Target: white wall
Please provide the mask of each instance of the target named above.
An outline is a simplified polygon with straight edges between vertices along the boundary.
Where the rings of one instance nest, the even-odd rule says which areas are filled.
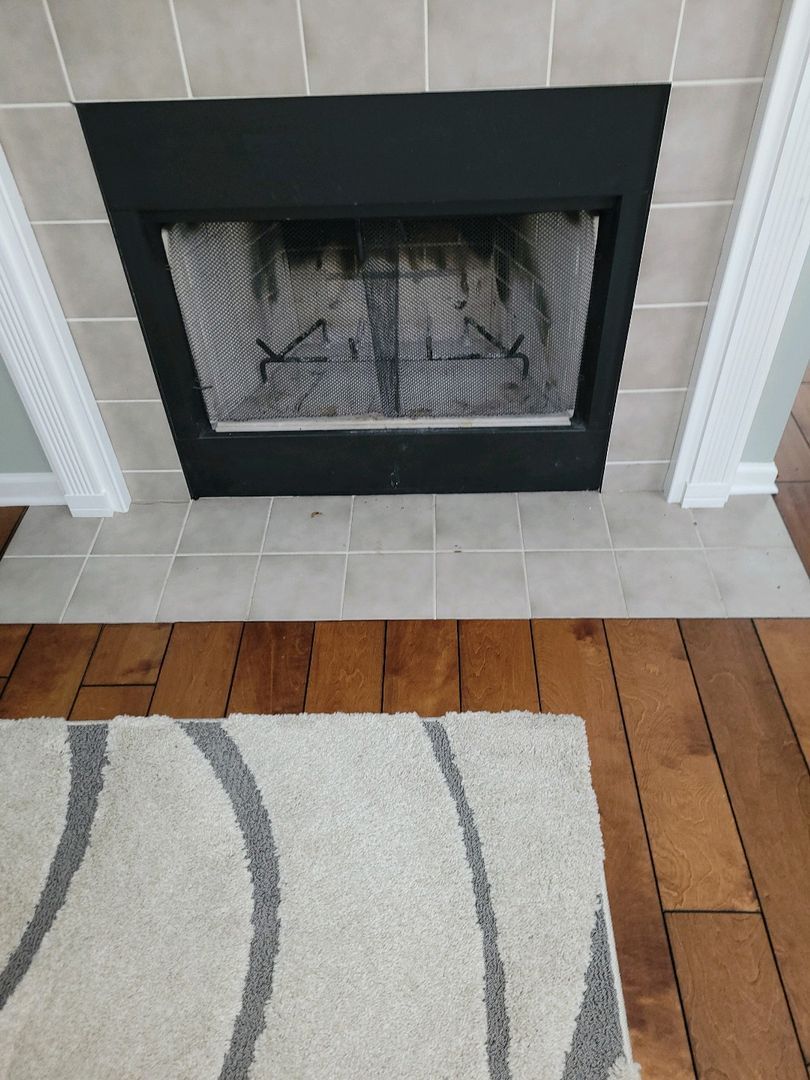
[[[50,467],[4,363],[0,358],[0,473],[28,473],[51,472]]]

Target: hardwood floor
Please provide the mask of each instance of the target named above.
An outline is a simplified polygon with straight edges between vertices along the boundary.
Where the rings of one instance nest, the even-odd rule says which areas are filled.
[[[810,573],[810,365],[800,388],[776,456],[778,473],[776,503],[806,570]]]
[[[810,735],[810,622],[794,620],[656,621],[536,620],[528,621],[287,623],[0,627],[0,717],[63,715],[76,719],[105,719],[121,712],[202,717],[249,711],[415,711],[428,716],[455,709],[537,709],[584,716],[605,841],[607,886],[635,1055],[648,1079],[806,1080],[810,1049],[810,780],[806,757]]]

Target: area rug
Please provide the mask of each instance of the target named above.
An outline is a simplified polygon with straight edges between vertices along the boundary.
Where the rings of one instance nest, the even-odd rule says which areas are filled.
[[[220,722],[121,717],[107,724],[38,719],[0,722],[0,1075],[15,1080],[217,1080],[626,1080],[639,1074],[632,1064],[604,887],[602,846],[583,723],[579,718],[519,713],[465,713],[427,721],[412,715],[235,716]]]

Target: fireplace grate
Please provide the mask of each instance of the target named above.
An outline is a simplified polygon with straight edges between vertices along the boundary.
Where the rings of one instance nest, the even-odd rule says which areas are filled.
[[[383,424],[410,420],[425,423],[503,419],[568,420],[575,405],[594,263],[598,218],[579,211],[476,217],[249,222],[176,223],[163,230],[164,246],[211,425],[355,420]]]

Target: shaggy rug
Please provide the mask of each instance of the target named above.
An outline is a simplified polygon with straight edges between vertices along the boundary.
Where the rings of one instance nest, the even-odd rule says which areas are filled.
[[[0,722],[0,1075],[17,1080],[208,1080],[480,1080],[624,1080],[638,1075],[630,1055],[602,871],[603,855],[583,722],[572,716],[464,713],[424,721],[413,715],[234,716],[222,722],[123,717],[102,725],[39,719]]]

